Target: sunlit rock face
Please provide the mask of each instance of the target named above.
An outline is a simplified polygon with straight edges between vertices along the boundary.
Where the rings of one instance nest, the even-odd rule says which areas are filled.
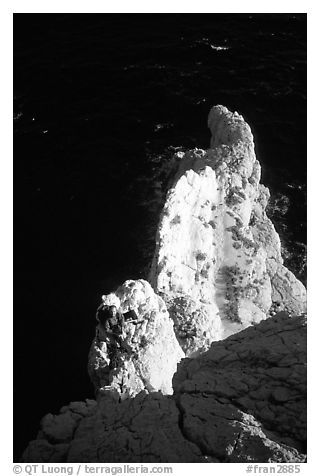
[[[110,305],[115,304],[123,314],[134,309],[138,318],[138,325],[126,321],[123,328],[123,338],[124,348],[117,351],[117,363],[116,368],[109,370],[108,352],[101,351],[97,338],[94,339],[89,353],[88,372],[97,392],[112,388],[116,390],[121,398],[132,397],[144,389],[148,392],[160,390],[163,394],[172,394],[172,378],[177,368],[177,364],[184,355],[177,341],[173,328],[173,323],[169,316],[166,306],[162,298],[156,295],[148,282],[142,279],[137,281],[128,280],[113,293],[105,297],[105,301]]]
[[[212,135],[210,149],[206,151],[197,149],[175,155],[177,173],[168,194],[159,222],[156,248],[149,279],[157,293],[162,296],[175,323],[175,331],[180,344],[187,356],[195,356],[207,349],[212,341],[220,340],[253,324],[257,324],[277,311],[284,310],[298,314],[306,310],[306,292],[304,287],[282,263],[280,239],[265,211],[269,196],[269,190],[260,183],[261,167],[255,156],[253,137],[249,126],[238,113],[232,113],[222,106],[214,106],[210,112],[208,122]]]

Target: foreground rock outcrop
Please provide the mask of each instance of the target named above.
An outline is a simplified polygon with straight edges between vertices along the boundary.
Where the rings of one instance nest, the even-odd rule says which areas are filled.
[[[212,341],[218,340],[265,319],[277,311],[285,310],[296,315],[306,310],[306,292],[304,287],[282,263],[280,239],[265,211],[269,196],[269,190],[260,183],[261,167],[255,155],[253,137],[249,126],[239,114],[232,113],[222,106],[214,106],[210,112],[208,123],[212,135],[210,149],[206,151],[197,149],[184,153],[178,152],[174,159],[175,177],[169,191],[159,224],[156,249],[150,275],[150,281],[157,292],[162,296],[175,323],[176,335],[186,355],[193,356],[207,349]]]
[[[306,459],[306,292],[304,287],[283,264],[279,237],[265,211],[269,196],[269,190],[260,183],[260,166],[255,156],[253,137],[249,126],[239,114],[230,112],[222,106],[215,106],[209,114],[209,125],[212,135],[210,149],[205,151],[197,149],[175,155],[172,162],[174,175],[160,219],[156,247],[149,278],[153,289],[147,280],[128,280],[114,292],[103,297],[103,305],[112,315],[109,321],[100,319],[89,353],[88,370],[95,389],[96,399],[73,403],[62,408],[58,415],[47,414],[41,421],[41,428],[36,440],[30,442],[21,459],[26,462],[300,462]],[[121,336],[116,333],[117,324],[107,324],[116,319],[115,308],[119,317]],[[127,312],[133,313],[135,320],[121,318]]]
[[[159,392],[147,393],[143,391],[135,397],[119,402],[119,394],[115,389],[101,392],[97,401],[75,402],[61,409],[59,415],[47,415],[42,421],[38,438],[30,443],[23,456],[23,462],[247,462],[305,462],[306,434],[306,330],[305,316],[291,317],[285,313],[281,313],[222,341],[213,343],[209,351],[195,359],[183,359],[174,378],[174,394],[166,397]]]
[[[232,457],[235,461],[253,445],[257,443],[257,459],[260,449],[264,455],[267,447],[272,444],[265,442],[261,430],[271,441],[297,448],[301,451],[306,451],[306,316],[291,317],[284,311],[271,318],[211,346],[210,350],[195,360],[185,359],[174,379],[174,387],[185,418],[185,428],[199,443],[199,439],[217,455],[217,444],[225,433],[225,440],[231,444],[233,438],[237,438],[237,456],[233,447]],[[226,426],[225,418],[238,421]],[[217,433],[217,424],[220,428]]]

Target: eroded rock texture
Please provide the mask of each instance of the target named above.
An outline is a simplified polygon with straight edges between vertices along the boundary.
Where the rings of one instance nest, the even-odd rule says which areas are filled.
[[[184,426],[192,442],[196,440],[203,445],[206,450],[219,457],[225,457],[225,445],[230,444],[230,461],[243,461],[243,453],[255,453],[256,461],[260,460],[267,461],[269,451],[276,458],[295,458],[294,453],[278,453],[279,449],[277,445],[287,445],[303,452],[306,448],[306,325],[304,316],[292,317],[283,312],[271,318],[230,337],[223,341],[213,343],[209,351],[194,360],[186,359],[180,364],[178,371],[174,378],[174,386],[176,398],[184,415]],[[222,454],[217,448],[222,444]]]
[[[108,349],[104,351],[100,349],[98,339],[94,338],[89,354],[88,371],[96,390],[107,386],[116,389],[122,398],[138,394],[141,390],[154,391],[160,390],[164,394],[172,394],[172,378],[178,363],[184,355],[177,341],[173,328],[173,323],[168,314],[165,303],[161,297],[155,294],[148,281],[142,280],[128,280],[113,293],[105,297],[109,304],[115,304],[120,311],[124,313],[134,309],[138,318],[138,324],[124,322],[123,335],[124,349],[118,349],[117,356],[117,365],[113,370],[109,369]]]
[[[232,113],[222,106],[214,106],[210,112],[208,122],[212,135],[210,150],[195,149],[184,153],[178,152],[175,157],[176,176],[169,191],[159,224],[156,250],[149,279],[155,289],[164,299],[175,324],[176,335],[187,356],[195,356],[207,349],[212,341],[216,341],[267,318],[276,311],[285,310],[295,314],[305,311],[306,301],[305,288],[283,264],[279,237],[265,211],[269,196],[269,190],[260,183],[261,167],[255,156],[253,137],[249,126],[239,114]]]
[[[114,389],[100,392],[98,401],[75,402],[61,409],[60,415],[47,415],[42,421],[38,439],[31,442],[23,455],[23,462],[247,462],[301,462],[305,460],[306,414],[306,329],[304,316],[292,317],[285,313],[281,313],[222,341],[213,343],[209,351],[194,359],[184,359],[178,367],[174,380],[174,394],[166,397],[159,392],[147,393],[143,391],[135,397],[120,401],[118,392]]]

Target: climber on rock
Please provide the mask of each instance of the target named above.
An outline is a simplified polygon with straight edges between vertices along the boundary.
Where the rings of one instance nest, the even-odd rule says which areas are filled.
[[[117,355],[119,351],[128,351],[129,349],[125,343],[122,336],[123,332],[124,317],[117,309],[115,305],[108,306],[103,302],[99,307],[97,311],[96,317],[99,323],[97,329],[96,337],[99,344],[99,347],[102,352],[107,353],[110,360],[109,365],[109,369],[115,368]]]

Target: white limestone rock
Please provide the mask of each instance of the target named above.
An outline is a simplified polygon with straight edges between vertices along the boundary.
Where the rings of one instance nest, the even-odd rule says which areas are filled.
[[[284,309],[294,313],[304,312],[306,307],[306,292],[304,286],[282,264],[280,239],[265,211],[269,196],[269,190],[259,183],[261,171],[260,165],[255,156],[253,137],[249,126],[238,113],[232,113],[222,106],[214,106],[210,112],[208,122],[212,134],[211,147],[208,151],[196,149],[184,153],[180,152],[175,157],[177,173],[167,197],[160,219],[154,256],[149,279],[155,290],[162,296],[175,323],[175,331],[181,346],[188,356],[195,356],[207,349],[212,341],[220,340],[252,324],[256,324],[270,316],[274,309],[278,311]]]
[[[124,313],[134,309],[138,317],[139,324],[124,323],[123,336],[126,352],[119,350],[117,358],[117,367],[113,370],[109,371],[108,355],[99,348],[97,340],[93,341],[89,355],[88,371],[96,389],[116,389],[122,398],[131,397],[143,390],[150,391],[160,391],[164,394],[172,394],[172,378],[178,363],[184,355],[177,341],[173,328],[173,323],[169,316],[166,306],[162,298],[154,293],[153,289],[147,281],[141,279],[136,281],[128,280],[111,295],[104,296],[104,301],[112,303],[117,302],[120,311]]]

